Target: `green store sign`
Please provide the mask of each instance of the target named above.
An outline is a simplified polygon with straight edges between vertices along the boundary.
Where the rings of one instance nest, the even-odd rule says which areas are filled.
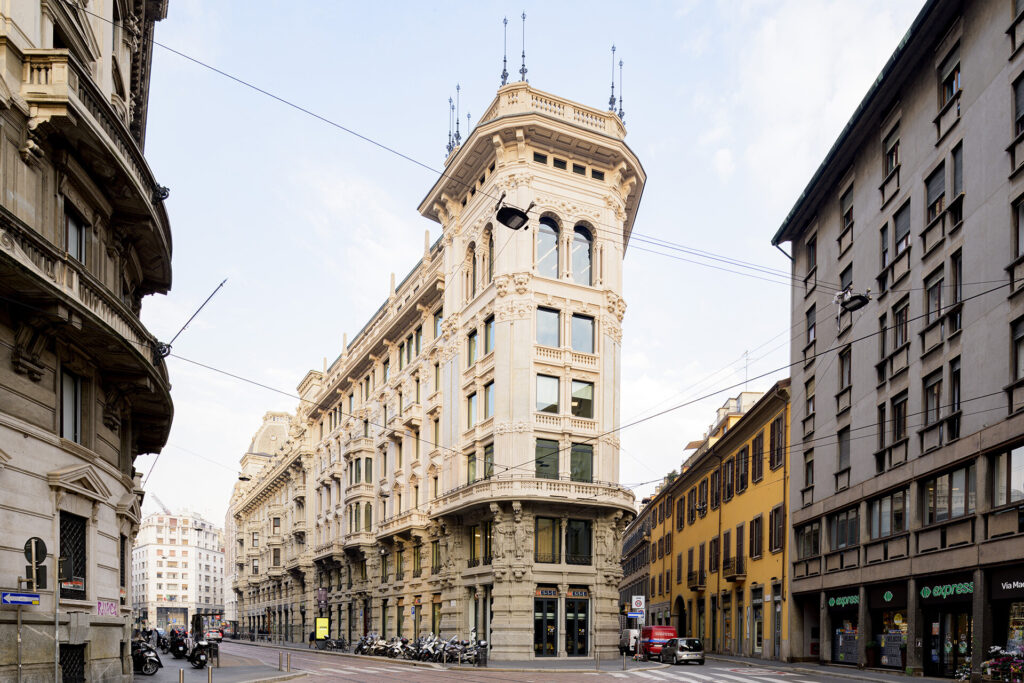
[[[834,597],[830,597],[828,601],[829,607],[842,607],[859,605],[860,601],[859,595],[855,594],[851,595]]]
[[[970,582],[965,582],[945,584],[939,584],[931,587],[927,586],[922,587],[920,591],[921,598],[926,599],[932,598],[941,599],[945,599],[955,595],[969,595],[974,593],[974,586],[973,581]]]
[[[883,595],[883,600],[888,603],[894,598],[892,591],[887,590]]]

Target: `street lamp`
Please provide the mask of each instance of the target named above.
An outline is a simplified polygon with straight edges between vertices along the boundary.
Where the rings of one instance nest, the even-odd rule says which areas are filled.
[[[496,219],[502,224],[514,230],[517,230],[525,227],[528,221],[528,212],[535,206],[535,202],[531,202],[525,211],[519,209],[510,205],[503,205],[506,193],[502,193],[495,207],[496,215]]]

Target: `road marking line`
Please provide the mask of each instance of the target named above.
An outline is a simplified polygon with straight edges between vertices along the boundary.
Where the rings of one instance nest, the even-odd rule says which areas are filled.
[[[628,676],[627,674],[621,673],[610,673],[611,676],[617,678],[627,678]]]
[[[333,673],[345,675],[352,675],[358,672],[349,670],[348,671],[331,668],[324,667],[319,670]]]
[[[644,678],[656,678],[656,677],[649,673],[641,671],[635,671],[634,670],[633,675],[638,676]]]
[[[722,673],[716,674],[723,678],[738,682],[739,683],[757,683],[760,679],[751,678],[747,678],[739,676]]]

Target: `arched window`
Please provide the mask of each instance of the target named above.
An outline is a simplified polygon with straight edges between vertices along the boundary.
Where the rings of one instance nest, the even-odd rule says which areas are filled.
[[[592,240],[590,232],[587,228],[577,225],[574,230],[571,254],[573,279],[577,284],[592,285]]]
[[[468,280],[466,290],[468,299],[474,298],[476,294],[477,278],[477,263],[475,249],[475,243],[471,243],[467,250],[467,259],[469,263]]]
[[[540,276],[552,278],[557,278],[559,274],[559,229],[554,220],[548,217],[541,217],[537,237],[537,271]]]

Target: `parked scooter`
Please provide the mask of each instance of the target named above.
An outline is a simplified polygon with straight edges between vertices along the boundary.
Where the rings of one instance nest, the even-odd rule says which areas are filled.
[[[209,658],[210,647],[207,640],[203,639],[196,641],[189,655],[188,659],[194,668],[200,669],[206,666]]]
[[[169,651],[175,659],[187,657],[189,651],[186,639],[185,632],[178,630],[172,630],[169,642]]]
[[[162,666],[162,662],[156,650],[145,641],[138,640],[132,641],[131,650],[134,672],[140,672],[145,675],[154,675]]]

